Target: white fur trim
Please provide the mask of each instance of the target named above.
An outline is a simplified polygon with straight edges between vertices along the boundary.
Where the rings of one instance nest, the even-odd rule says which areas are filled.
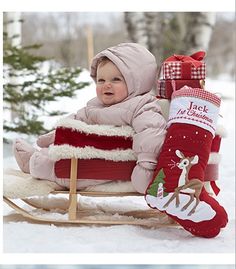
[[[87,146],[83,148],[75,147],[68,145],[53,145],[49,147],[49,156],[51,160],[57,161],[63,159],[69,159],[73,157],[80,159],[96,159],[94,158],[116,161],[136,161],[137,159],[136,155],[132,149],[122,150],[107,150],[95,149],[97,148]],[[221,160],[221,156],[220,154],[215,152],[211,152],[208,160],[208,164],[219,164]]]
[[[221,137],[227,137],[227,131],[223,125],[217,125],[216,128],[216,135],[219,135]]]
[[[219,164],[221,160],[221,155],[219,153],[213,152],[211,154],[210,152],[209,161],[208,159],[208,164]]]
[[[24,173],[21,171],[13,169],[9,169],[4,171],[3,176],[3,195],[9,198],[25,198],[37,195],[38,196],[42,196],[47,195],[51,192],[55,190],[59,190],[64,189],[54,182],[52,182],[45,180],[39,180],[34,178],[29,174]]]
[[[92,159],[96,158],[115,161],[136,161],[137,159],[133,150],[132,149],[122,150],[107,150],[95,149],[97,148],[87,146],[83,148],[75,147],[68,145],[64,144],[66,145],[53,145],[49,147],[49,156],[52,160],[57,161],[63,159],[69,159],[73,157],[80,159]]]
[[[133,129],[129,126],[120,126],[120,127],[112,125],[102,125],[96,124],[92,125],[78,120],[67,118],[63,118],[57,122],[56,127],[63,127],[68,128],[90,134],[104,135],[107,136],[115,136],[132,137],[135,133]]]
[[[46,180],[39,180],[34,178],[30,175],[14,169],[9,169],[4,171],[3,176],[3,195],[11,199],[22,198],[20,199],[36,196],[42,196],[41,198],[46,201],[46,208],[50,207],[51,199],[50,201],[46,199],[47,195],[53,191],[58,190],[63,190],[66,189],[53,182]],[[86,187],[85,191],[98,191],[121,192],[133,192],[135,191],[130,181],[108,181],[105,183],[99,184],[92,186]],[[66,200],[63,197],[63,208],[68,208],[68,204],[66,204]],[[37,201],[42,201],[37,197]],[[101,180],[97,181],[101,183]]]

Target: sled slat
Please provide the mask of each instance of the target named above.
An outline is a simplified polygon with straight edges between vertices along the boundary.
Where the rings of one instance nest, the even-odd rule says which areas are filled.
[[[175,223],[156,223],[156,220],[149,220],[146,222],[142,222],[142,220],[136,219],[126,220],[112,219],[103,220],[89,219],[77,219],[73,220],[53,219],[41,217],[34,215],[20,207],[15,203],[6,197],[3,197],[4,202],[6,203],[13,209],[21,215],[35,223],[47,224],[62,225],[82,225],[86,224],[103,225],[138,225],[148,227],[153,227],[157,228],[166,227],[177,227],[179,226]]]
[[[77,199],[77,192],[76,188],[77,176],[77,171],[78,159],[74,158],[72,158],[71,161],[70,179],[70,183],[69,200],[69,220],[75,220],[76,218]]]
[[[78,194],[82,196],[102,197],[115,197],[132,196],[143,196],[143,194],[135,192],[115,192],[97,191],[77,191],[77,195]],[[68,194],[69,191],[63,190],[61,191],[56,191],[50,192],[53,194]]]

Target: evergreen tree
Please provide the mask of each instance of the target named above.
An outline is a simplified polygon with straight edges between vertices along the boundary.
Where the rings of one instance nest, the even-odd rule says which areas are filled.
[[[89,82],[78,82],[78,78],[82,70],[80,67],[76,68],[50,68],[46,73],[42,71],[42,66],[46,61],[45,57],[35,56],[32,51],[39,49],[40,45],[34,45],[22,47],[14,47],[8,38],[6,33],[4,33],[3,52],[3,64],[4,86],[3,96],[4,104],[4,109],[10,110],[15,115],[11,121],[4,120],[3,128],[7,132],[11,131],[20,133],[37,135],[49,131],[44,127],[44,123],[38,119],[43,115],[49,116],[52,115],[61,115],[65,113],[61,111],[45,111],[45,104],[49,102],[56,101],[61,97],[71,97],[75,96],[76,91],[89,85]]]
[[[147,194],[151,195],[156,197],[157,196],[157,192],[159,184],[160,183],[164,184],[163,185],[163,189],[165,189],[164,185],[165,181],[165,179],[164,181],[165,175],[163,169],[161,169],[158,173],[152,184],[150,186],[147,191]],[[163,195],[164,196],[168,195],[168,193],[164,192]]]

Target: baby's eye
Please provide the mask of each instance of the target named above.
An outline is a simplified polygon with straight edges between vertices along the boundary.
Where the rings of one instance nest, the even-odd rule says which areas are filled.
[[[100,84],[105,82],[105,80],[103,79],[98,79],[97,82],[98,83]]]
[[[121,81],[121,78],[117,77],[114,77],[112,80],[116,82]]]

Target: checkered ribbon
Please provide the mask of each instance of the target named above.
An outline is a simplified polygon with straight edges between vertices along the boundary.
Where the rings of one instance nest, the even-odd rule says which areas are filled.
[[[171,96],[174,91],[178,90],[184,86],[189,86],[193,88],[199,88],[203,89],[204,88],[203,86],[204,80],[197,80],[193,79],[189,80],[180,80],[182,79],[175,80],[171,79],[169,80],[158,80],[157,83],[157,97],[160,98],[171,99]]]
[[[163,80],[158,80],[157,85],[157,96],[162,98],[166,98],[166,88],[165,81]]]
[[[190,77],[184,77],[183,74],[183,66],[187,63],[177,62],[164,62],[163,65],[163,78],[166,79],[205,79],[206,75],[206,66],[204,62],[201,66],[197,68],[193,65],[190,63],[189,62],[190,67],[190,71],[188,75]]]
[[[171,56],[166,59],[162,66],[161,74],[163,79],[196,79],[200,80],[201,79],[205,79],[206,75],[206,66],[204,62],[201,60],[203,60],[205,56],[205,52],[203,51],[199,51],[189,56],[187,55],[177,55],[175,54]]]

